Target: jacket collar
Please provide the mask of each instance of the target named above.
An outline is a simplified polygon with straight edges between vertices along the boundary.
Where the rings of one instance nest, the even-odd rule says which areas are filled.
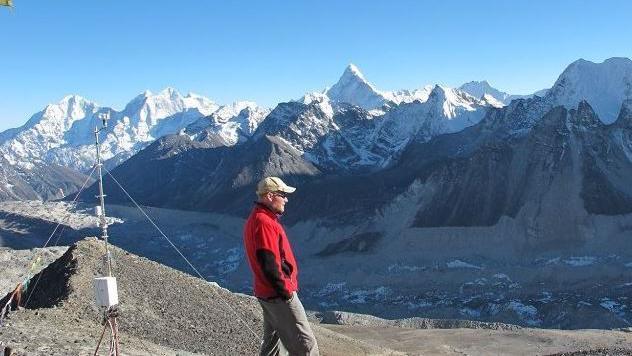
[[[279,218],[281,214],[279,214],[273,211],[268,207],[265,204],[255,201],[255,209],[263,211],[265,213],[271,217],[275,219],[277,219]]]

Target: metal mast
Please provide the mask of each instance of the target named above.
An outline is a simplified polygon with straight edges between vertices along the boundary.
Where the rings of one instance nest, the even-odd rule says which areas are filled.
[[[116,278],[112,276],[112,268],[111,257],[108,244],[108,224],[106,219],[104,201],[105,196],[103,188],[101,153],[99,139],[99,133],[103,130],[107,128],[107,122],[109,119],[109,113],[105,112],[98,115],[102,122],[101,128],[95,127],[94,132],[95,136],[96,156],[96,169],[98,170],[99,202],[100,204],[95,208],[99,226],[102,228],[102,238],[105,244],[105,260],[107,267],[107,277],[96,277],[94,283],[97,306],[105,307],[103,323],[104,327],[102,334],[94,354],[97,355],[97,353],[106,329],[109,325],[110,331],[110,356],[119,356],[119,345],[118,324],[117,320],[118,314],[118,292]]]
[[[105,194],[103,190],[102,167],[99,139],[99,133],[107,127],[107,120],[109,120],[109,113],[101,113],[97,116],[102,120],[102,127],[100,128],[95,127],[94,134],[95,134],[96,156],[97,161],[96,165],[98,173],[99,185],[99,194],[97,197],[100,201],[100,206],[97,207],[97,214],[99,221],[99,225],[102,230],[102,238],[105,243],[107,269],[108,271],[108,276],[112,276],[111,258],[108,246],[108,230],[107,232],[108,225],[106,219],[104,201]]]

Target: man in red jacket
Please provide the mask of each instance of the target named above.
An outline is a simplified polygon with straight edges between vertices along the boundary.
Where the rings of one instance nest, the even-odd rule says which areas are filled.
[[[280,355],[282,345],[292,355],[319,355],[318,347],[303,307],[296,293],[298,289],[298,267],[287,236],[279,220],[279,216],[284,213],[289,194],[294,192],[295,188],[287,185],[279,177],[265,177],[257,186],[258,199],[244,227],[244,242],[247,258],[254,277],[254,293],[262,307],[264,319],[264,338],[259,355]]]

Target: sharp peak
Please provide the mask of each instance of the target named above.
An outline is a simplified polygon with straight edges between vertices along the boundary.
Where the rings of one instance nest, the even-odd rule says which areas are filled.
[[[366,80],[363,74],[360,70],[355,64],[351,63],[349,63],[345,69],[343,73],[343,77],[346,76],[350,76],[357,77],[364,81],[366,81]]]
[[[450,88],[439,84],[435,84],[432,88],[431,93],[430,92],[431,96],[433,93],[444,93],[452,89]]]
[[[585,127],[591,127],[602,126],[603,124],[596,113],[591,105],[585,100],[581,100],[578,104],[576,108],[570,110],[569,113],[571,114],[570,118],[572,122],[580,126]]]
[[[359,68],[354,64],[353,63],[349,63],[346,68],[346,69],[351,71],[355,71],[359,72]]]

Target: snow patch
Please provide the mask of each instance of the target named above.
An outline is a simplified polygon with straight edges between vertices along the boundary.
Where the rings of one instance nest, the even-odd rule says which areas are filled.
[[[409,310],[417,309],[426,308],[433,306],[433,304],[429,302],[425,301],[422,300],[422,301],[415,302],[409,301],[406,303],[405,304]]]
[[[389,272],[393,272],[397,273],[404,272],[409,272],[420,271],[426,270],[426,267],[413,266],[401,264],[392,264],[387,267]]]
[[[566,264],[575,267],[588,266],[593,264],[597,261],[597,257],[587,256],[581,256],[577,257],[573,256],[563,261]]]
[[[452,269],[456,268],[460,268],[479,269],[477,270],[483,269],[482,267],[471,264],[457,259],[446,263],[447,267]]]
[[[355,304],[362,304],[366,303],[370,301],[382,301],[386,299],[386,297],[392,293],[391,289],[383,286],[381,286],[371,290],[355,290],[350,293],[346,294],[343,298],[349,302]]]
[[[220,260],[213,263],[213,265],[217,270],[219,274],[225,274],[230,273],[236,271],[239,266],[243,254],[240,248],[231,248],[226,251],[226,258]]]
[[[608,310],[614,314],[622,318],[626,317],[625,316],[625,312],[626,306],[614,301],[610,300],[610,299],[606,297],[601,299],[601,303],[599,305],[603,308]]]
[[[465,316],[468,317],[477,318],[481,316],[481,311],[476,309],[466,308],[461,308],[459,311],[460,314]]]
[[[534,306],[525,304],[517,300],[513,300],[507,304],[507,309],[512,311],[517,314],[520,318],[528,324],[533,326],[541,324],[543,321],[537,318],[538,310]]]
[[[494,274],[493,277],[494,278],[502,280],[505,280],[509,282],[513,282],[512,281],[509,277],[509,276],[503,273],[496,273],[498,274]]]
[[[341,282],[339,283],[328,283],[325,287],[321,288],[318,292],[315,293],[316,296],[324,296],[333,294],[338,292],[342,292],[343,291],[345,286],[346,286],[346,282]]]

